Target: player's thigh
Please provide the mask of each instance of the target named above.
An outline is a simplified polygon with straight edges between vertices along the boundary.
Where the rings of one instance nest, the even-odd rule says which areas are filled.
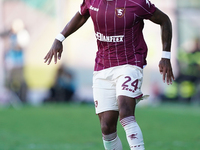
[[[116,95],[116,90],[114,89],[109,89],[93,87],[93,94],[95,106],[96,114],[97,114],[107,111],[118,111],[118,105]]]
[[[137,67],[134,67],[130,66],[125,69],[124,70],[125,73],[118,78],[116,85],[116,93],[117,97],[120,96],[125,96],[137,99],[138,98],[142,97],[143,94],[141,90],[142,83],[143,79],[143,75],[142,70]]]
[[[103,112],[112,110],[114,111],[118,111],[118,105],[116,95],[116,83],[108,78],[109,77],[105,76],[107,70],[104,70],[96,74],[94,74],[93,79],[93,94],[95,106],[96,114],[102,113]]]
[[[116,85],[116,92],[118,99],[118,103],[120,119],[122,119],[126,117],[134,115],[135,111],[136,99],[142,97],[143,93],[142,95],[141,87],[143,78],[143,74],[141,69],[137,67],[132,66],[128,66],[124,69],[124,73],[118,78]]]

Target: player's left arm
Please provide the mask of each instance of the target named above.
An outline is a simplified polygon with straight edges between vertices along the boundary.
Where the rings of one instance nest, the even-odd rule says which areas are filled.
[[[165,53],[170,54],[171,50],[172,31],[172,27],[171,22],[168,16],[157,8],[156,10],[150,19],[153,22],[160,25],[161,29],[161,36],[163,49],[163,53]],[[167,84],[172,84],[172,82],[174,79],[173,71],[172,68],[170,60],[170,58],[161,58],[160,62],[159,63],[159,70],[160,72],[163,76],[163,82],[167,81]],[[169,55],[168,57],[170,57]]]

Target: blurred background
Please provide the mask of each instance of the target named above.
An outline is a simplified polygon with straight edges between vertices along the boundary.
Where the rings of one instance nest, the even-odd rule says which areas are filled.
[[[79,9],[82,0],[0,0],[0,94],[0,106],[4,107],[10,105],[17,107],[23,104],[40,105],[46,102],[80,102],[93,103],[92,88],[92,76],[94,64],[95,54],[97,50],[96,40],[91,19],[89,19],[85,25],[63,42],[64,46],[64,51],[61,59],[57,65],[53,63],[49,65],[44,64],[44,57],[51,47],[55,37],[64,27]],[[163,102],[172,102],[183,103],[200,104],[200,18],[200,0],[168,0],[164,1],[156,0],[151,0],[155,5],[169,16],[172,22],[173,28],[172,53],[172,63],[176,81],[171,85],[167,85],[162,82],[162,77],[159,72],[158,66],[162,51],[160,32],[160,27],[149,21],[145,21],[144,35],[149,49],[147,60],[148,64],[144,70],[144,78],[142,90],[145,95],[150,95],[149,100],[141,102],[140,105],[156,105]]]

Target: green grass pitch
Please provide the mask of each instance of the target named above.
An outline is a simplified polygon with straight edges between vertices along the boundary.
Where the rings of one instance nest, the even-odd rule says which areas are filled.
[[[0,108],[0,150],[104,150],[102,140],[99,121],[97,116],[95,114],[93,105],[79,104],[48,104],[38,107],[25,106],[18,110],[11,108]],[[181,105],[164,104],[157,107],[137,107],[136,112],[136,119],[142,130],[144,138],[146,150],[200,150],[200,107]],[[120,124],[118,124],[118,133],[123,145],[124,150],[130,150],[126,140],[124,131]]]

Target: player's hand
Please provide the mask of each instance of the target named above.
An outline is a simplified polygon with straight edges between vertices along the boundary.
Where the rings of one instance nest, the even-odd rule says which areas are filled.
[[[53,57],[54,57],[54,61],[56,65],[58,58],[60,60],[61,59],[61,55],[63,50],[63,47],[62,42],[59,41],[55,39],[53,44],[51,48],[47,54],[44,58],[44,63],[47,63],[49,65],[51,62]]]
[[[170,83],[171,85],[172,83],[172,82],[174,79],[174,77],[171,65],[170,59],[168,59],[162,58],[159,63],[159,70],[162,75],[163,75],[163,81],[165,84],[165,80],[169,86]]]

